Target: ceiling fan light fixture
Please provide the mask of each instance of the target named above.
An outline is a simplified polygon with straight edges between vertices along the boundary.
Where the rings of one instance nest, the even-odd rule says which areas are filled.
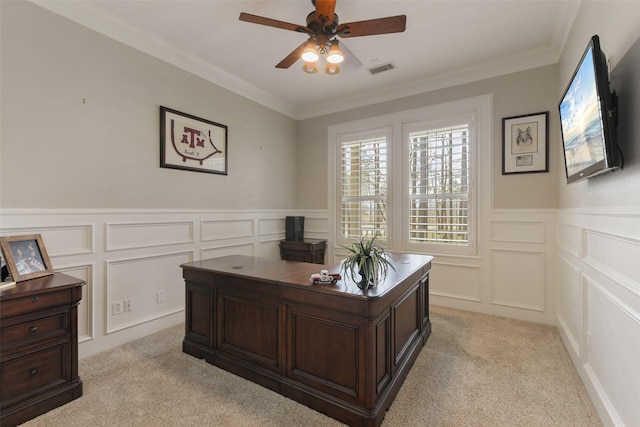
[[[330,74],[338,74],[340,69],[337,65],[346,59],[339,47],[337,37],[357,37],[405,32],[406,26],[406,15],[398,15],[339,24],[338,16],[335,12],[336,0],[312,0],[315,10],[307,15],[306,25],[300,25],[242,12],[238,18],[242,21],[306,34],[308,38],[275,66],[280,69],[286,69],[301,59],[306,63],[319,61],[321,55],[327,55],[326,61],[332,64],[324,70]],[[362,64],[345,46],[345,51],[349,58],[349,62],[354,62],[356,66],[348,68],[359,68]],[[310,72],[315,72],[313,67],[307,64],[302,67]]]
[[[318,72],[318,68],[316,63],[314,62],[304,62],[303,67],[302,67],[305,72],[311,74],[317,73]]]
[[[301,57],[305,62],[309,62],[314,63],[319,60],[319,55],[316,48],[315,44],[312,42],[308,42],[301,56]]]
[[[327,62],[326,66],[325,67],[324,72],[329,75],[335,75],[339,73],[340,72],[340,68],[338,64],[337,63],[333,63]]]
[[[339,47],[339,41],[335,40],[331,42],[331,47],[329,51],[327,56],[327,60],[329,63],[336,64],[342,63],[344,60],[344,56]]]

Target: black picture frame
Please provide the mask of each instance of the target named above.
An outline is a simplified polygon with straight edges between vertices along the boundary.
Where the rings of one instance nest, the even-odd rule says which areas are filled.
[[[502,119],[503,128],[502,143],[502,175],[525,173],[541,173],[549,171],[549,129],[548,125],[549,111],[531,114],[508,117]]]
[[[228,126],[161,106],[160,111],[160,167],[224,175],[228,175]]]

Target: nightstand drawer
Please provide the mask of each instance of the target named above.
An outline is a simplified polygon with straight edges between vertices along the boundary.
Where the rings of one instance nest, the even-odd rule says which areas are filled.
[[[49,316],[25,321],[11,326],[3,325],[0,331],[0,345],[4,347],[17,345],[38,340],[44,338],[59,334],[69,334],[69,329],[68,312],[64,312]]]
[[[81,299],[84,281],[62,273],[53,274],[20,282],[13,288],[0,292],[0,426],[13,426],[21,424],[63,404],[82,396],[82,383],[78,375],[77,305]]]
[[[0,315],[3,319],[11,316],[34,312],[35,311],[57,306],[69,305],[72,301],[72,294],[70,290],[57,291],[4,301],[3,301],[1,306]]]
[[[64,362],[65,351],[68,347],[68,343],[35,352],[20,358],[10,360],[0,365],[1,379],[0,397],[3,402],[7,399],[19,398],[28,393],[34,391],[42,392],[43,389],[65,383],[68,379],[65,374]]]

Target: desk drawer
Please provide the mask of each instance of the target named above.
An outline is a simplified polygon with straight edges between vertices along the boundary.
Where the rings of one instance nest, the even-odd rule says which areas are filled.
[[[1,386],[0,391],[0,400],[3,401],[20,397],[31,392],[38,391],[61,384],[66,382],[66,374],[64,366],[65,353],[68,353],[68,343],[60,345],[39,351],[20,358],[7,361],[0,365]]]
[[[62,290],[60,291],[51,292],[3,301],[0,307],[0,317],[5,318],[22,314],[30,313],[47,308],[72,304],[72,294],[70,290]]]
[[[4,325],[0,330],[0,346],[5,346],[16,345],[37,340],[59,334],[69,334],[69,329],[68,312],[64,312],[49,316],[26,321],[13,325],[8,326]]]

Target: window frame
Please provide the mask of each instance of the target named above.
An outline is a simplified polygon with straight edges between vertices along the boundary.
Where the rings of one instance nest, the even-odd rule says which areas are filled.
[[[392,161],[393,157],[392,150],[392,127],[376,127],[376,128],[356,130],[349,132],[340,133],[335,136],[335,141],[334,154],[335,160],[334,164],[335,168],[335,186],[330,188],[334,188],[334,207],[333,212],[335,220],[334,233],[335,240],[337,245],[350,245],[355,239],[345,239],[342,235],[342,169],[342,147],[344,143],[383,137],[386,141],[387,158],[386,165],[387,169],[386,174],[387,187],[386,204],[386,225],[385,230],[386,238],[377,241],[382,246],[389,246],[392,239],[392,228],[390,220],[393,204],[392,190],[393,186],[392,181]]]
[[[475,185],[477,173],[477,148],[476,115],[472,112],[467,113],[446,115],[418,121],[404,123],[402,133],[403,157],[402,179],[404,187],[402,209],[402,250],[409,252],[425,252],[431,254],[448,254],[472,255],[476,253],[477,220],[477,202]],[[457,126],[467,122],[469,132],[468,153],[469,159],[468,163],[469,175],[468,189],[467,193],[468,201],[468,209],[467,213],[468,223],[468,243],[463,245],[410,242],[410,210],[409,206],[411,197],[409,189],[410,163],[410,157],[409,140],[410,134],[416,130],[432,130]]]
[[[328,188],[328,226],[330,243],[328,253],[331,260],[340,261],[346,253],[341,245],[352,242],[341,242],[338,234],[340,218],[336,216],[337,178],[339,155],[337,151],[337,136],[348,133],[363,132],[375,129],[390,129],[392,138],[388,153],[390,157],[388,200],[390,207],[387,211],[388,217],[389,241],[385,246],[389,251],[421,253],[437,256],[477,259],[481,257],[481,248],[482,236],[488,233],[482,219],[489,214],[492,204],[492,163],[493,95],[489,93],[472,97],[348,122],[333,124],[328,126]],[[471,113],[474,117],[474,140],[473,155],[469,166],[473,171],[469,178],[473,194],[470,217],[469,246],[462,249],[452,250],[452,246],[438,245],[443,247],[424,248],[405,244],[404,231],[408,226],[402,211],[407,202],[408,186],[403,184],[408,173],[403,146],[404,125],[424,121],[434,121]]]

